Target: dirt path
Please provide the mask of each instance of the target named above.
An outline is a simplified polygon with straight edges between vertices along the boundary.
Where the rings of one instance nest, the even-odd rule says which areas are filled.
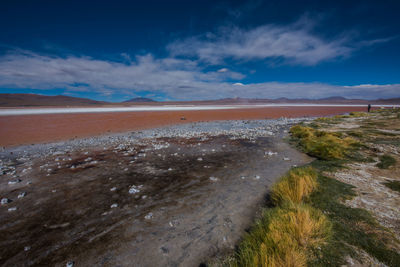
[[[221,128],[221,134],[195,134],[184,137],[177,135],[167,136],[156,132],[157,138],[148,138],[134,144],[116,138],[117,142],[98,145],[71,147],[68,142],[57,148],[51,147],[49,156],[30,159],[25,147],[2,154],[3,170],[7,173],[0,177],[0,193],[2,198],[7,198],[13,201],[1,206],[0,213],[2,224],[0,231],[0,264],[7,266],[65,266],[68,261],[74,261],[76,266],[197,266],[207,259],[233,247],[253,220],[258,207],[263,202],[269,186],[292,166],[307,163],[309,158],[293,149],[282,140],[288,125],[272,125],[267,132],[266,125],[249,122],[224,126],[229,132]],[[22,191],[27,193],[25,197],[17,198]],[[16,185],[7,183],[18,178]],[[186,126],[181,132],[185,134],[190,126]],[[278,152],[269,156],[267,151]],[[7,211],[15,206],[17,210]],[[237,130],[239,134],[232,135]]]

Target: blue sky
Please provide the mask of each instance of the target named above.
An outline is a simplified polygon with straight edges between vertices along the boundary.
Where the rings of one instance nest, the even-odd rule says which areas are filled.
[[[261,98],[317,98],[335,96],[366,99],[400,97],[400,38],[399,1],[184,1],[85,1],[25,1],[5,0],[0,3],[0,93],[36,93],[50,95],[60,94],[109,101],[121,101],[134,97],[142,96],[160,100],[192,100],[234,97]]]

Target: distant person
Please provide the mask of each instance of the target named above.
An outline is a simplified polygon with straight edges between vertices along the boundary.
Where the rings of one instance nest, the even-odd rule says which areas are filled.
[[[368,104],[368,112],[370,112],[371,106],[371,104]]]

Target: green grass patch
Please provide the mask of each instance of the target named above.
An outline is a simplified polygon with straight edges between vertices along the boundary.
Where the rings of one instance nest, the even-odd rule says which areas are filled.
[[[400,192],[400,181],[395,181],[391,180],[391,181],[384,182],[383,184],[387,187],[394,191]]]
[[[364,117],[369,116],[369,114],[364,112],[350,112],[349,115],[349,117]]]
[[[334,160],[343,159],[353,151],[354,147],[357,143],[353,138],[347,137],[343,137],[343,133],[334,133],[321,131],[299,125],[291,127],[290,131],[295,141],[297,141],[300,146],[304,152],[319,159],[326,160]]]
[[[332,233],[331,237],[325,245],[321,247],[321,250],[315,251],[315,257],[311,258],[308,266],[340,266],[345,264],[345,256],[349,255],[353,257],[357,257],[356,253],[351,246],[357,247],[363,250],[380,261],[390,266],[400,266],[400,255],[395,251],[390,249],[387,245],[393,236],[381,227],[375,220],[370,213],[363,209],[353,208],[347,206],[343,204],[343,200],[350,199],[355,196],[352,186],[331,178],[320,175],[317,180],[319,185],[318,190],[311,194],[309,198],[308,203],[315,208],[323,212],[328,218],[332,224]]]
[[[380,162],[376,165],[378,168],[383,169],[387,169],[392,166],[396,164],[396,159],[391,156],[387,154],[384,155],[379,157]]]

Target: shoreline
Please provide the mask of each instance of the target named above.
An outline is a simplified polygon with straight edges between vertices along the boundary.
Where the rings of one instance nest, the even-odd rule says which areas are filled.
[[[367,107],[355,107],[351,106],[343,107],[292,106],[290,107],[274,107],[214,110],[158,111],[134,112],[88,113],[64,114],[44,114],[32,115],[0,116],[0,146],[5,147],[9,147],[69,140],[114,133],[122,133],[132,131],[137,131],[172,125],[208,121],[241,120],[274,119],[283,117],[292,118],[327,116],[341,114],[356,111],[364,111]]]

